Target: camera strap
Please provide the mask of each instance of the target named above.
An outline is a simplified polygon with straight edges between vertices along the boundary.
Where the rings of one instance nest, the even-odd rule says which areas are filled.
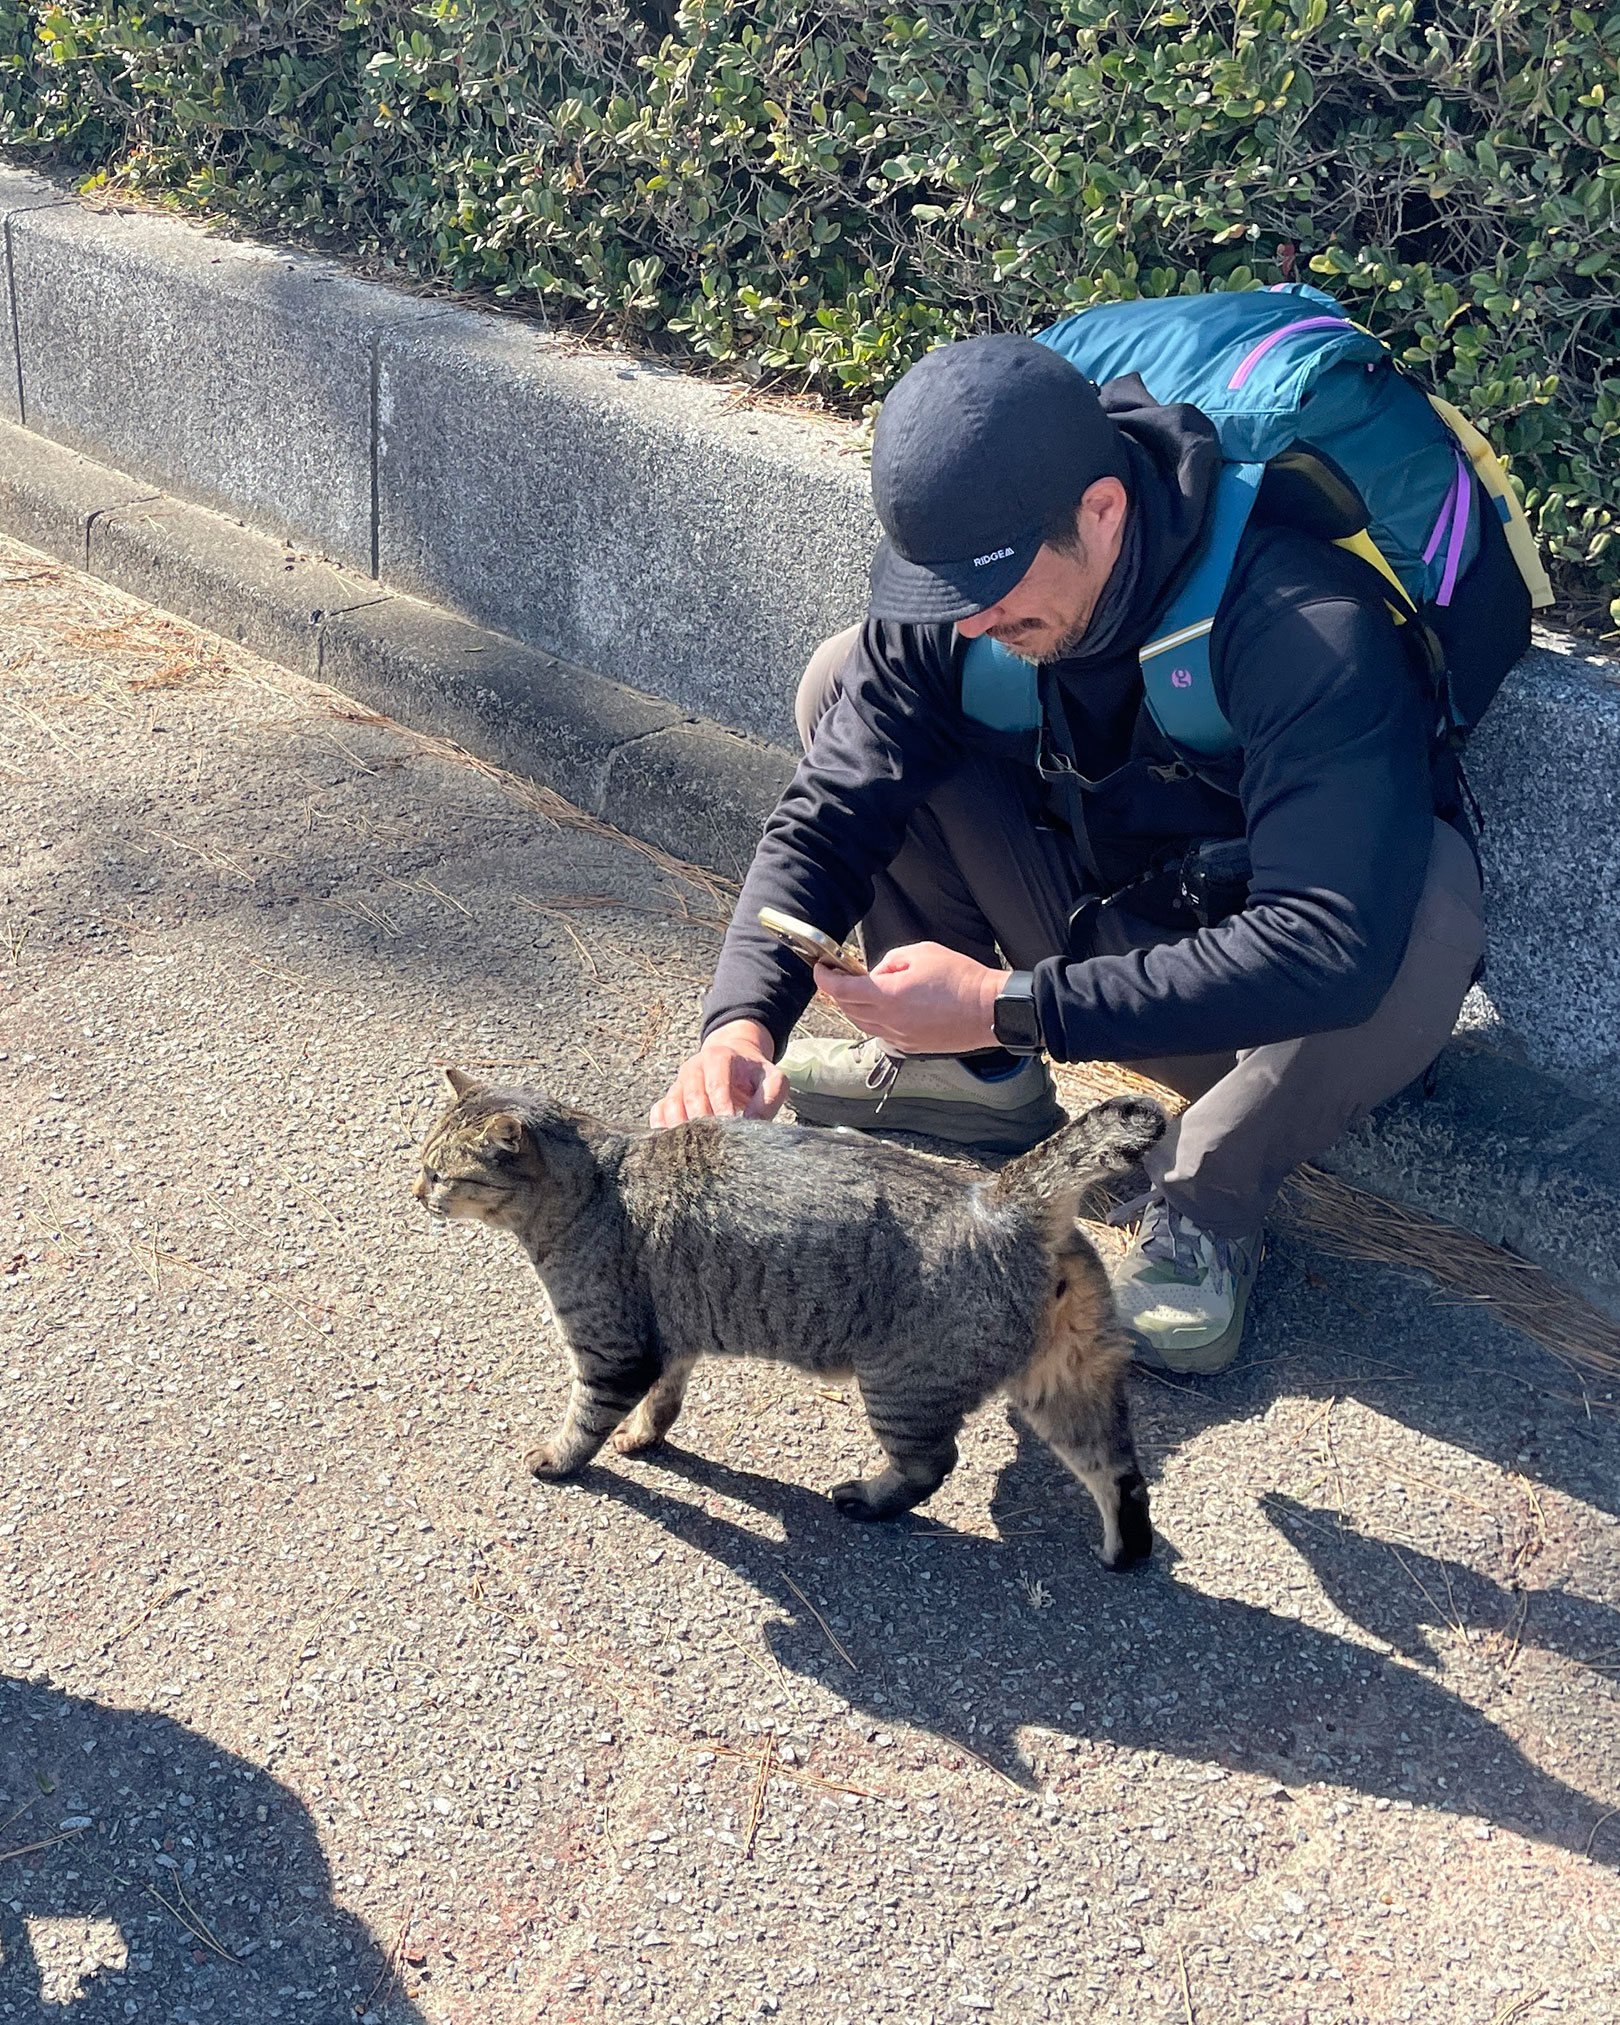
[[[1079,771],[1075,742],[1061,694],[1061,686],[1050,668],[1042,668],[1039,674],[1041,713],[1036,756],[1036,769],[1058,803],[1065,823],[1069,826],[1085,873],[1095,896],[1100,897],[1105,886],[1090,838],[1084,803],[1084,790],[1093,783]]]

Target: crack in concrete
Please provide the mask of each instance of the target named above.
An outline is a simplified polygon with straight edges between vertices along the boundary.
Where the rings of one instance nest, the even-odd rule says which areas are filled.
[[[12,229],[14,213],[8,211],[4,220],[4,246],[8,297],[13,338],[19,425],[27,427],[27,419],[22,368],[19,310],[13,258]]]
[[[370,567],[373,578],[380,577],[380,385],[381,373],[380,344],[382,325],[371,329],[369,348],[369,414],[368,419],[370,482]]]
[[[648,740],[657,738],[672,730],[688,726],[699,726],[702,721],[693,714],[672,719],[668,723],[644,732],[632,734],[611,744],[608,749],[608,758]]]
[[[334,621],[361,611],[370,610],[397,600],[394,594],[385,592],[375,598],[363,599],[349,605],[331,608],[323,608],[311,615],[315,639],[315,662],[314,679],[325,680],[327,635],[329,625]]]

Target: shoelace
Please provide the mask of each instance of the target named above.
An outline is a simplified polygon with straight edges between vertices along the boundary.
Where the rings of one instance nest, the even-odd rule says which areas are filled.
[[[1141,1216],[1141,1250],[1143,1255],[1192,1275],[1201,1277],[1206,1268],[1201,1246],[1207,1244],[1216,1271],[1232,1282],[1251,1265],[1254,1240],[1220,1238],[1203,1231],[1175,1209],[1155,1190],[1118,1207],[1108,1218],[1109,1224],[1123,1224]]]
[[[882,1092],[886,1098],[897,1076],[903,1057],[894,1053],[879,1038],[871,1037],[859,1044],[854,1053],[854,1059],[870,1058],[865,1080],[868,1088],[876,1092]]]

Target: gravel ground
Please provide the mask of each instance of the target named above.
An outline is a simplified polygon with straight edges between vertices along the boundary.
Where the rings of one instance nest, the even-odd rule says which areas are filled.
[[[1093,1563],[1090,1501],[995,1408],[968,1428],[961,1468],[923,1514],[891,1530],[849,1528],[819,1494],[873,1453],[850,1394],[771,1370],[702,1369],[671,1450],[543,1489],[518,1464],[564,1390],[538,1288],[511,1244],[426,1220],[407,1197],[414,1145],[439,1104],[437,1065],[503,1066],[610,1114],[641,1116],[691,1039],[719,902],[699,882],[522,788],[10,544],[0,544],[0,804],[0,1399],[0,2019],[530,2021],[1158,2020],[1184,2025],[1620,2019],[1620,1435],[1614,1405],[1484,1316],[1390,1273],[1274,1246],[1242,1364],[1216,1381],[1138,1383],[1137,1417],[1163,1543],[1148,1572],[1111,1578]]]

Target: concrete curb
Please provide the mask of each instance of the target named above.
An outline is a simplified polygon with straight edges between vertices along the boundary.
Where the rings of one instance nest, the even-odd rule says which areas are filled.
[[[1449,1045],[1438,1062],[1432,1095],[1403,1094],[1342,1140],[1320,1164],[1351,1182],[1503,1245],[1572,1285],[1595,1305],[1620,1321],[1620,1256],[1615,1237],[1620,1206],[1620,1114],[1558,1078],[1461,1038]]]
[[[162,494],[10,425],[0,424],[0,527],[22,540],[422,731],[452,738],[480,757],[533,778],[626,833],[737,878],[793,768],[791,756],[438,609],[307,557],[274,538]],[[1464,1040],[1446,1050],[1433,1098],[1399,1100],[1341,1143],[1327,1164],[1351,1181],[1512,1246],[1620,1317],[1620,1272],[1613,1233],[1620,1228],[1620,1118],[1557,1079]]]
[[[10,424],[0,423],[0,528],[14,537],[418,729],[453,739],[478,756],[532,778],[627,833],[737,877],[794,767],[787,753],[684,714],[676,705],[643,694],[299,552],[288,544],[208,510],[167,496]]]
[[[325,616],[315,623],[319,679],[416,729],[451,738],[478,756],[538,781],[628,834],[737,878],[793,768],[787,754],[684,716],[674,707],[477,627],[415,599],[388,597]]]

